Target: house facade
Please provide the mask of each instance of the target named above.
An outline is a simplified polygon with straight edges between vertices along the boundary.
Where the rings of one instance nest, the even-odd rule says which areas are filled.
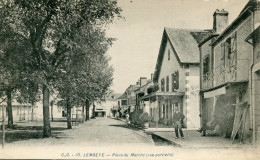
[[[252,141],[252,131],[256,129],[256,125],[254,128],[253,116],[254,118],[253,112],[252,89],[253,91],[252,82],[253,82],[251,74],[252,67],[254,63],[253,48],[250,44],[245,41],[250,34],[255,30],[255,23],[259,23],[259,16],[259,1],[253,0],[248,2],[248,3],[235,20],[229,25],[227,25],[228,13],[229,12],[216,10],[213,16],[214,19],[213,24],[214,33],[201,43],[199,44],[200,48],[200,61],[201,93],[200,91],[201,99],[201,125],[204,125],[210,122],[214,121],[218,129],[215,130],[217,135],[224,136],[233,140],[238,137],[239,137],[241,141]]]
[[[128,103],[127,92],[125,91],[122,95],[117,98],[117,107],[118,105],[117,109],[118,109],[117,113],[119,117],[123,116],[125,112],[128,108]]]
[[[156,69],[154,73],[153,81],[154,85],[158,85],[158,90],[147,95],[142,97],[145,104],[152,112],[150,114],[158,123],[162,123],[166,125],[172,125],[174,107],[180,111],[185,115],[185,119],[183,121],[183,126],[190,129],[193,128],[199,128],[200,124],[199,113],[199,90],[200,86],[199,79],[199,52],[198,43],[204,39],[209,33],[208,31],[200,30],[174,29],[175,28],[165,28],[164,30],[160,48],[157,60]]]
[[[16,122],[22,122],[22,121],[26,122],[43,121],[43,114],[42,103],[40,102],[38,102],[34,105],[33,106],[29,104],[23,104],[19,103],[14,100],[12,101],[12,105],[13,121]],[[55,104],[52,106],[50,106],[49,111],[50,111],[49,116],[50,114],[50,118],[52,121],[52,116],[54,120],[66,119],[66,113],[67,113],[65,108],[61,106]],[[73,107],[71,110],[72,114],[77,114],[75,113],[79,110],[77,107]],[[7,106],[4,102],[1,106],[0,113],[1,114],[0,117],[2,117],[2,107],[6,107]],[[4,112],[5,112],[6,118],[8,115],[6,109]]]
[[[101,101],[96,101],[90,105],[90,117],[92,117],[93,113],[93,105],[95,105],[95,117],[115,117],[116,115],[116,107],[118,103],[117,98],[121,95],[117,93],[112,92],[114,91],[109,91],[104,97]]]

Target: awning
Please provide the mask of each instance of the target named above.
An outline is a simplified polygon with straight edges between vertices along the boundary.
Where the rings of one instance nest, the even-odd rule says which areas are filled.
[[[142,96],[144,97],[140,97],[140,100],[142,100],[150,98],[156,96],[184,96],[185,93],[183,92],[162,92],[156,91],[158,92],[154,92],[148,95]]]
[[[257,36],[257,32],[258,34],[260,30],[260,25],[257,27],[256,28],[245,40],[247,42],[252,45],[253,45],[253,39],[256,34]]]
[[[204,98],[209,98],[224,94],[226,94],[226,86],[219,88],[215,90],[209,91],[204,93]]]

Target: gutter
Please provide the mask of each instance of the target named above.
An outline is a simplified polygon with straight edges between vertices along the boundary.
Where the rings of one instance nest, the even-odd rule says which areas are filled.
[[[252,137],[252,141],[253,145],[257,144],[255,142],[256,138],[255,135],[256,131],[255,124],[255,108],[254,99],[253,94],[254,96],[254,89],[253,91],[254,87],[252,86],[256,83],[253,83],[253,78],[254,80],[253,74],[254,76],[253,72],[254,62],[254,49],[253,49],[251,54],[252,59],[250,69],[250,93],[249,91],[250,95],[250,115],[251,119],[250,117],[251,124],[250,129],[251,129],[253,134]],[[251,11],[250,12],[253,16],[252,20],[253,30],[255,29],[254,22],[255,18],[255,14]]]

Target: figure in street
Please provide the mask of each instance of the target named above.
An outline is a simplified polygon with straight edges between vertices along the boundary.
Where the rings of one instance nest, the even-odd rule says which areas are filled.
[[[129,117],[130,117],[127,111],[126,116],[126,125],[129,127],[130,122]]]
[[[176,137],[175,137],[176,139],[179,138],[179,133],[180,131],[181,138],[185,139],[184,138],[184,135],[183,134],[181,122],[185,117],[183,114],[184,113],[179,112],[177,108],[175,108],[174,111],[173,117],[173,121],[175,129],[175,133]]]

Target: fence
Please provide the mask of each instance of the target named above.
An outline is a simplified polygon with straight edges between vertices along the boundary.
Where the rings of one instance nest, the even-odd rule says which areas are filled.
[[[85,115],[83,114],[72,114],[72,125],[76,125],[75,126],[80,124],[84,122],[84,119]]]

